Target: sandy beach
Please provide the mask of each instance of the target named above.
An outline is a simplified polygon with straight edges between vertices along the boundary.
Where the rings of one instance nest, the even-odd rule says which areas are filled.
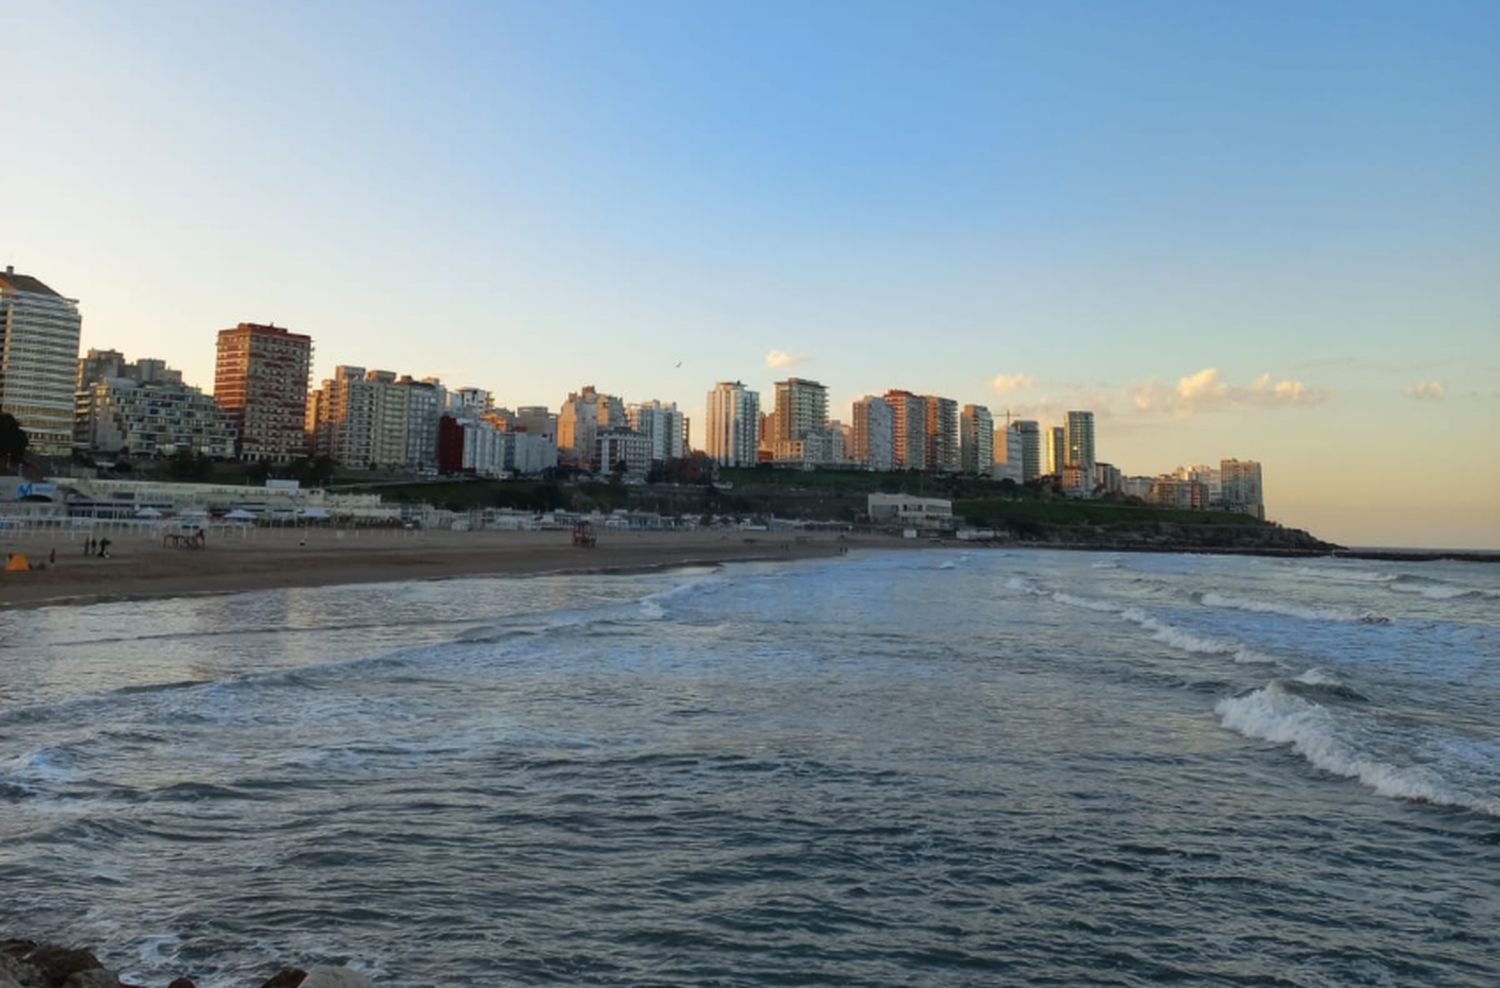
[[[877,536],[800,535],[763,532],[600,532],[595,549],[574,548],[569,531],[505,532],[278,530],[265,529],[210,540],[206,550],[163,548],[159,535],[111,535],[110,559],[84,555],[81,537],[61,542],[42,532],[0,542],[0,556],[23,551],[32,564],[45,563],[55,548],[56,562],[39,571],[0,574],[0,608],[293,587],[489,575],[528,575],[559,572],[622,571],[748,560],[812,558],[839,554],[844,548],[902,547],[900,539]]]

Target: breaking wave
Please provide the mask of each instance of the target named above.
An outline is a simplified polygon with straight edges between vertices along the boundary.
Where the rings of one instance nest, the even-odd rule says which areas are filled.
[[[1354,611],[1331,607],[1306,606],[1288,602],[1256,600],[1212,592],[1207,592],[1195,595],[1204,606],[1287,616],[1310,621],[1330,621],[1348,623],[1379,624],[1390,624],[1390,618],[1371,611]]]
[[[1277,659],[1237,642],[1224,640],[1188,631],[1155,617],[1138,607],[1127,606],[1096,598],[1084,597],[1060,591],[1049,592],[1041,588],[1013,579],[1011,588],[1041,596],[1046,596],[1060,604],[1101,613],[1115,614],[1122,620],[1136,625],[1150,632],[1153,639],[1181,651],[1200,654],[1225,655],[1240,663],[1279,664]]]
[[[1429,765],[1394,765],[1361,751],[1341,736],[1335,713],[1302,690],[1289,689],[1286,683],[1272,679],[1266,686],[1219,702],[1215,710],[1223,726],[1250,738],[1287,746],[1315,767],[1339,776],[1354,779],[1383,796],[1474,810],[1500,817],[1500,800],[1453,786]],[[1327,685],[1327,675],[1311,669],[1296,679],[1309,685]]]

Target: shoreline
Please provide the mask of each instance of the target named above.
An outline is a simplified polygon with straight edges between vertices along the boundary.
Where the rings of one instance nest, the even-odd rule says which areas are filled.
[[[151,538],[123,536],[111,543],[111,558],[83,557],[81,546],[57,546],[56,562],[47,568],[23,573],[0,573],[0,611],[299,588],[475,578],[650,573],[685,567],[718,566],[727,563],[836,557],[854,549],[893,549],[922,547],[898,538],[831,534],[783,538],[771,533],[605,533],[593,550],[573,547],[569,532],[412,533],[401,531],[352,534],[326,530],[258,532],[242,539],[223,540],[203,550],[164,549]],[[33,563],[46,562],[54,546],[43,537],[0,547],[0,553],[25,552]]]
[[[164,548],[150,535],[122,535],[112,542],[110,559],[82,556],[82,546],[58,542],[44,532],[0,545],[0,554],[23,551],[33,563],[44,563],[55,548],[56,564],[26,573],[0,573],[0,611],[300,588],[489,577],[651,573],[685,567],[832,557],[854,550],[957,549],[975,551],[1000,549],[1351,559],[1404,562],[1441,561],[1500,562],[1500,555],[1435,551],[1394,552],[1341,549],[1331,552],[1279,546],[1209,546],[1185,544],[1091,542],[911,540],[884,534],[733,532],[603,532],[595,549],[574,548],[568,532],[418,532],[395,530],[355,532],[307,528],[303,530],[253,530],[240,537],[221,539],[202,551]]]

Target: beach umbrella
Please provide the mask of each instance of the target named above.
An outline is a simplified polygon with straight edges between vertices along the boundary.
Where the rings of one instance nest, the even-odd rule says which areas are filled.
[[[224,517],[226,520],[237,521],[247,521],[254,520],[254,515],[250,512],[242,508],[237,508],[227,513]]]
[[[144,507],[135,512],[134,517],[144,519],[156,519],[162,517],[162,512],[154,508],[148,507]]]
[[[326,509],[319,507],[308,507],[301,510],[301,517],[309,519],[326,519],[332,516]]]

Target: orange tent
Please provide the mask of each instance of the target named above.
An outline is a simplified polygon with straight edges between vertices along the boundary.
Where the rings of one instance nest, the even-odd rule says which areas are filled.
[[[8,560],[4,568],[4,572],[27,572],[30,568],[27,558],[23,553],[15,553],[10,555]]]

